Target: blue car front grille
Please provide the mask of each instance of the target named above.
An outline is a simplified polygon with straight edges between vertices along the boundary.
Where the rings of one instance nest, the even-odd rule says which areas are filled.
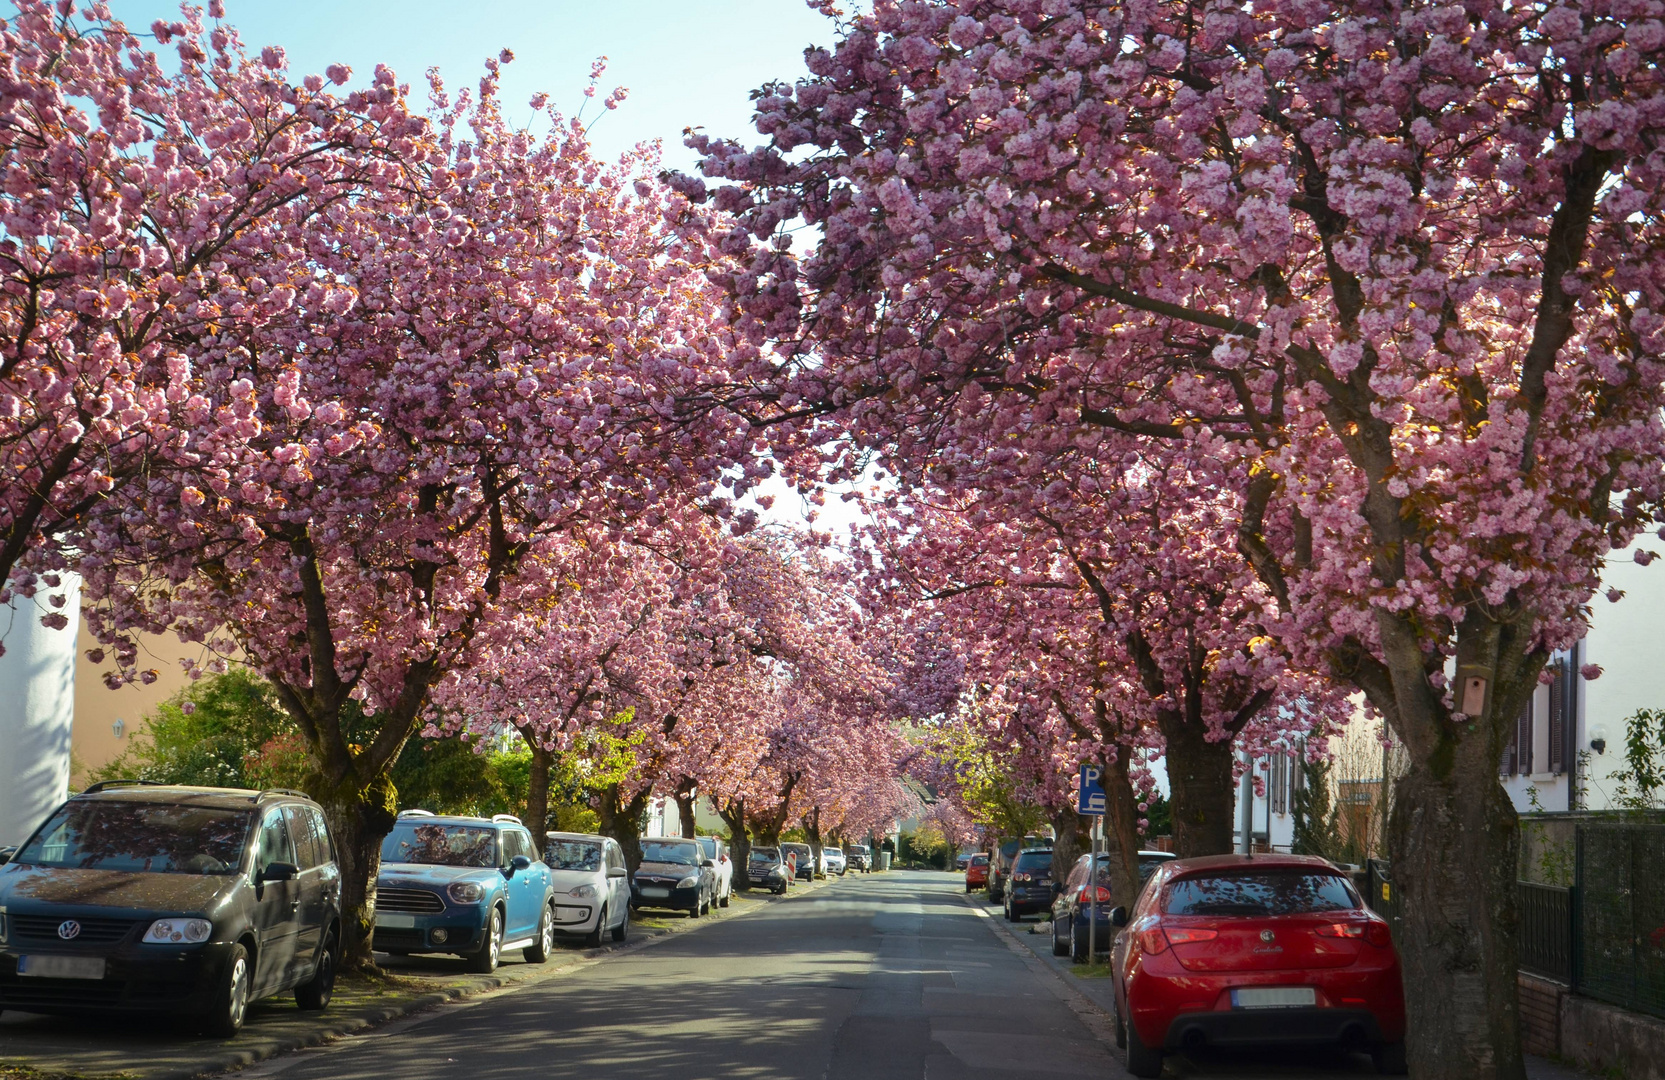
[[[418,914],[442,913],[445,909],[445,903],[438,894],[429,890],[385,887],[377,886],[376,910],[383,912],[392,912]]]

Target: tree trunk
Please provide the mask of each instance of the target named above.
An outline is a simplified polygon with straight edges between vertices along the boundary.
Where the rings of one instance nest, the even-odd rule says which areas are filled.
[[[1129,749],[1117,746],[1116,758],[1103,769],[1102,782],[1106,797],[1106,814],[1104,820],[1104,838],[1106,861],[1111,886],[1112,904],[1131,908],[1136,900],[1141,886],[1138,862],[1138,800],[1129,777]]]
[[[546,842],[546,833],[554,828],[549,816],[549,794],[550,778],[554,754],[536,741],[528,738],[531,754],[525,823],[539,849],[543,848]]]
[[[340,962],[343,970],[375,971],[371,945],[381,844],[392,828],[396,817],[397,795],[392,783],[384,774],[362,789],[349,780],[333,789],[312,792],[323,809],[331,832],[341,875],[342,942]]]
[[[621,803],[618,784],[611,784],[602,789],[598,802],[599,832],[615,839],[623,850],[629,872],[633,875],[642,862],[641,831],[641,816],[646,807],[649,793],[643,791],[627,802]]]
[[[681,834],[685,839],[694,839],[696,835],[695,807],[696,789],[694,782],[691,778],[685,778],[678,787],[674,796],[678,809]]]
[[[804,819],[805,829],[812,852],[813,865],[812,878],[826,876],[820,871],[823,865],[822,856],[822,842],[819,824],[819,807],[812,807],[811,813]]]
[[[736,798],[719,809],[719,815],[729,827],[729,840],[734,868],[733,875],[734,888],[744,891],[749,890],[751,884],[748,877],[750,844],[745,813],[744,798]]]
[[[1389,832],[1393,886],[1399,893],[1398,941],[1405,983],[1411,1071],[1414,1076],[1520,1080],[1526,1075],[1520,1050],[1517,993],[1518,946],[1516,900],[1518,816],[1497,778],[1497,761],[1482,737],[1457,742],[1443,776],[1429,761],[1416,762],[1396,784]],[[1437,988],[1437,992],[1417,992],[1417,988]]]
[[[1232,853],[1234,849],[1235,793],[1233,747],[1231,738],[1210,742],[1205,738],[1206,728],[1178,714],[1165,712],[1159,726],[1166,741],[1165,760],[1169,781],[1175,851],[1180,858]]]

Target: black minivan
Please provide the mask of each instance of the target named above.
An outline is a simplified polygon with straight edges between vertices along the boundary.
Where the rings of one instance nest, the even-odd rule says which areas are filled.
[[[339,956],[341,876],[320,806],[301,793],[154,785],[121,781],[96,784],[61,805],[0,869],[0,1009],[42,1013],[105,1011],[161,1013],[191,1020],[210,1034],[227,1037],[240,1030],[249,1001],[293,989],[301,1009],[323,1009],[330,1000]]]

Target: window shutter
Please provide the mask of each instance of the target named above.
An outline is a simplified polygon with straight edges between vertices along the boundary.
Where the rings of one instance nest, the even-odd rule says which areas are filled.
[[[1576,674],[1574,655],[1570,653],[1555,662],[1554,677],[1550,687],[1549,728],[1549,771],[1558,774],[1566,772],[1564,758],[1566,735],[1576,692],[1573,680]]]
[[[1534,721],[1532,699],[1529,698],[1517,722],[1516,745],[1516,772],[1521,775],[1530,775],[1534,770],[1535,765],[1533,751]]]

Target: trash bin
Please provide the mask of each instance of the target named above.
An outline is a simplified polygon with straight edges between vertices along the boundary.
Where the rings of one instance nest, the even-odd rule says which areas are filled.
[[[880,871],[888,871],[891,866],[893,852],[882,850],[877,853],[877,869]]]

